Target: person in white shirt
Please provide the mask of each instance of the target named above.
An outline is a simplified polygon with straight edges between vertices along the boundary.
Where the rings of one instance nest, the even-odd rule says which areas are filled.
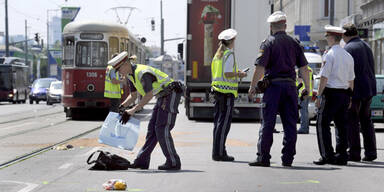
[[[354,71],[354,61],[352,56],[339,45],[340,41],[345,30],[340,27],[325,25],[326,33],[325,37],[330,48],[323,58],[323,65],[320,71],[320,76],[321,76],[317,98],[315,104],[318,109],[317,126],[316,126],[319,149],[321,157],[318,161],[314,161],[315,164],[320,165],[329,164],[346,165],[348,158],[347,151],[348,145],[346,121],[347,123],[347,110],[350,106],[354,80],[355,76]],[[336,153],[333,151],[330,127],[331,121],[334,121],[336,130]]]

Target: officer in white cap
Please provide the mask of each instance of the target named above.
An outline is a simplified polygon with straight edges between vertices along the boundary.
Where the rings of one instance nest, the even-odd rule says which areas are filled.
[[[233,29],[226,29],[220,33],[218,37],[219,41],[219,46],[213,59],[211,64],[212,80],[211,87],[212,85],[212,90],[215,96],[214,121],[213,138],[212,160],[216,161],[234,161],[234,157],[228,155],[225,147],[226,139],[230,129],[232,118],[232,113],[234,104],[234,100],[237,95],[238,83],[239,79],[244,77],[248,74],[239,70],[235,58],[233,50],[235,40],[237,33],[237,31]]]
[[[286,34],[286,14],[280,11],[277,11],[268,17],[267,22],[269,22],[272,34],[265,40],[261,44],[258,56],[255,62],[256,69],[249,89],[249,96],[251,97],[256,93],[264,93],[263,98],[266,106],[263,110],[263,120],[259,135],[257,157],[255,161],[249,163],[250,166],[259,166],[270,167],[270,150],[273,140],[273,134],[277,115],[279,112],[282,121],[284,132],[284,137],[282,153],[282,166],[291,166],[296,152],[295,148],[297,136],[296,123],[298,119],[298,98],[296,86],[296,77],[295,66],[298,68],[304,81],[305,87],[304,92],[309,89],[309,76],[307,68],[307,62],[299,42]]]
[[[326,32],[325,37],[330,48],[327,53],[323,57],[323,65],[320,71],[320,80],[318,94],[315,103],[316,106],[319,110],[317,118],[317,136],[319,149],[321,157],[318,161],[314,161],[315,164],[320,165],[329,164],[346,165],[348,160],[347,149],[348,145],[347,136],[347,110],[350,105],[355,76],[354,73],[354,61],[352,56],[339,45],[340,41],[345,30],[340,27],[330,25],[326,25],[325,28]],[[330,123],[333,119],[336,130],[336,153],[333,151],[330,127]]]
[[[135,114],[136,111],[142,109],[155,95],[157,99],[148,125],[148,129],[145,142],[144,144],[130,168],[139,169],[148,169],[150,164],[151,154],[158,142],[167,161],[162,165],[158,166],[159,170],[181,170],[181,162],[175,148],[171,133],[170,132],[175,125],[176,118],[178,113],[178,108],[183,91],[183,88],[180,82],[175,81],[162,71],[147,65],[139,64],[134,64],[130,61],[135,57],[131,57],[127,62],[121,62],[113,67],[122,74],[127,76],[129,80],[130,94],[122,104],[122,108],[128,107],[136,101],[138,93],[143,96],[139,102],[130,109],[124,111],[121,120],[124,125],[128,121],[130,116]]]
[[[122,83],[123,85],[125,81],[124,78],[120,80],[119,74],[113,67],[127,61],[128,59],[128,53],[124,51],[125,52],[123,52],[119,54],[115,54],[112,59],[108,62],[108,64],[105,75],[105,79],[104,96],[105,97],[110,99],[110,111],[114,112],[118,112],[118,106],[120,105],[121,101],[121,89]]]

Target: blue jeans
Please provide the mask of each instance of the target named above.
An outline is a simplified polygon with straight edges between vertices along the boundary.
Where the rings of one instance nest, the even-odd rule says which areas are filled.
[[[309,124],[308,109],[308,105],[310,98],[308,97],[302,101],[301,102],[299,97],[299,103],[301,107],[300,112],[300,121],[301,125],[299,129],[299,131],[304,132],[309,132]]]

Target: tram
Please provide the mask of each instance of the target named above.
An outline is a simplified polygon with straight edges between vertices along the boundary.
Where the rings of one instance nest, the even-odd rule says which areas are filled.
[[[85,109],[108,109],[110,105],[109,99],[104,97],[104,86],[105,74],[107,63],[115,53],[119,53],[123,51],[127,51],[129,55],[137,55],[137,63],[144,63],[145,55],[145,51],[144,46],[141,41],[129,32],[127,28],[119,24],[99,22],[94,21],[92,22],[72,22],[66,25],[63,31],[63,59],[62,72],[63,90],[62,103],[67,117],[71,117],[76,120]],[[128,89],[125,86],[123,98],[126,97]]]

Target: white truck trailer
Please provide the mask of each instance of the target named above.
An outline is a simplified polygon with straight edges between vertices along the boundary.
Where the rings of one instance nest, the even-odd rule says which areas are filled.
[[[255,68],[254,63],[259,51],[260,44],[267,37],[270,32],[270,28],[266,20],[270,13],[270,6],[268,0],[187,0],[187,32],[186,55],[186,74],[185,81],[187,86],[185,108],[186,106],[186,114],[189,119],[209,119],[213,118],[213,99],[209,97],[211,78],[211,61],[218,47],[217,35],[223,30],[229,28],[233,28],[238,31],[234,47],[235,57],[240,70],[244,69],[249,67],[248,76],[242,80],[239,86],[239,97],[235,100],[233,118],[242,119],[259,119],[260,115],[260,98],[256,98],[249,100],[247,94],[252,76]]]

